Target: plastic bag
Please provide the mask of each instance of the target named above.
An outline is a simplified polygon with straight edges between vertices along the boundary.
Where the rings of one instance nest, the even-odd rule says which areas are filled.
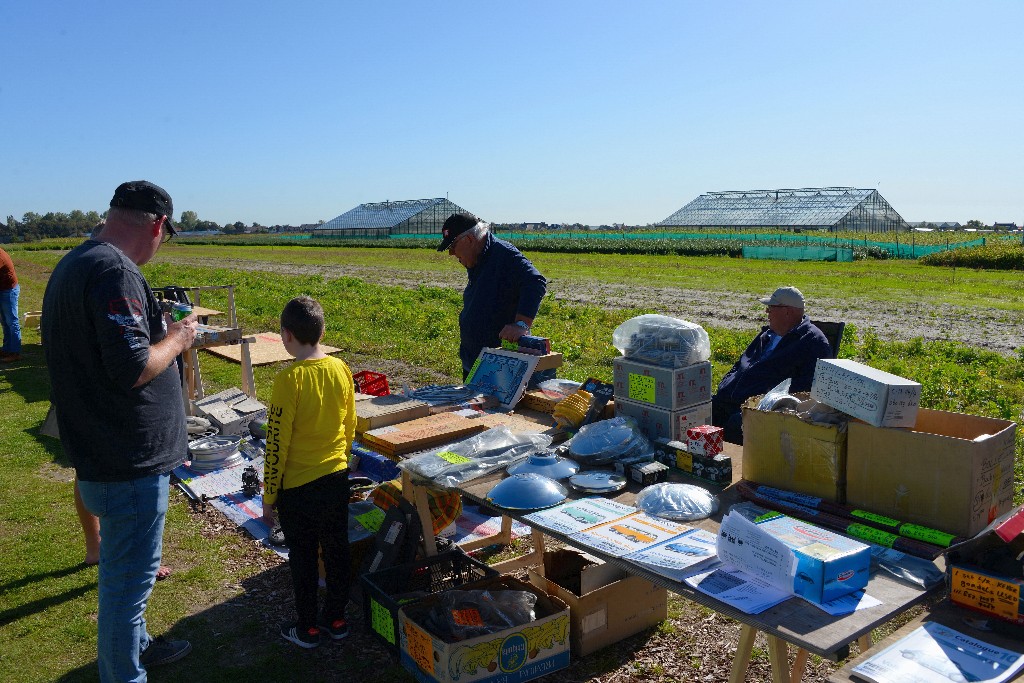
[[[524,625],[535,620],[536,595],[528,591],[506,590],[452,590],[441,594],[440,600],[430,611],[425,620],[425,625],[429,631],[446,642],[456,642]]]
[[[577,434],[567,442],[568,456],[583,466],[601,465],[636,456],[649,454],[653,460],[654,449],[648,439],[639,430],[636,422],[632,417],[618,416],[613,418],[592,423],[581,428]]]
[[[791,383],[791,378],[786,378],[762,397],[758,404],[757,409],[763,411],[772,411],[775,407],[775,405],[784,399],[790,399],[794,402],[790,407],[799,403],[799,400],[789,394]]]
[[[613,345],[626,357],[640,362],[669,367],[683,367],[708,360],[711,352],[708,334],[700,325],[683,320],[661,315],[647,314],[629,319],[618,326],[613,333]]]
[[[498,426],[452,445],[447,445],[401,461],[399,467],[439,488],[450,489],[460,484],[504,468],[524,459],[533,453],[547,449],[552,443],[552,436],[533,433],[513,434],[507,427]]]
[[[676,521],[687,521],[708,518],[719,510],[719,499],[701,487],[688,484],[662,483],[649,486],[639,493],[635,503],[638,508],[650,515]]]
[[[550,398],[554,398],[563,399],[576,392],[582,387],[581,383],[566,379],[558,378],[554,378],[538,383],[537,388]]]

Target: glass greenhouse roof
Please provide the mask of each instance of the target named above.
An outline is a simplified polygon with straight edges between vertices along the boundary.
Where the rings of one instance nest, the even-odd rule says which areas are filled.
[[[664,226],[688,226],[707,227],[730,226],[833,226],[870,198],[884,202],[874,189],[859,189],[847,187],[817,188],[712,192],[700,196],[658,224]]]
[[[334,230],[380,228],[392,228],[427,209],[443,204],[448,200],[444,198],[427,199],[365,203],[317,227],[317,230]]]

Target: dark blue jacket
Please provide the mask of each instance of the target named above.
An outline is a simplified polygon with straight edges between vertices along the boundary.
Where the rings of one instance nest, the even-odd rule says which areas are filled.
[[[463,294],[463,308],[459,316],[460,330],[460,357],[465,377],[483,348],[500,346],[499,333],[505,325],[513,323],[518,314],[531,319],[536,317],[540,303],[546,291],[546,280],[533,265],[515,246],[488,233],[478,261],[475,266],[467,271],[469,280]]]
[[[763,327],[761,332],[751,343],[737,362],[721,381],[718,388],[716,399],[740,403],[753,396],[765,393],[787,378],[792,378],[790,392],[805,392],[810,390],[817,359],[831,357],[831,347],[823,333],[805,315],[799,324],[782,337],[774,351],[765,358],[762,353],[769,341],[768,326]]]

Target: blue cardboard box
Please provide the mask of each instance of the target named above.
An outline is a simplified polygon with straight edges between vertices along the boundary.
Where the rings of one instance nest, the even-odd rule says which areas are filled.
[[[755,521],[766,533],[787,545],[796,556],[797,565],[793,588],[795,594],[817,603],[828,602],[866,587],[868,582],[871,556],[869,546],[865,544],[803,521],[774,512]]]

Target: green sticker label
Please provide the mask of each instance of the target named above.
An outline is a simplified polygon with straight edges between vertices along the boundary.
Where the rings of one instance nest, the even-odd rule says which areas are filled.
[[[851,511],[850,514],[855,517],[873,522],[896,530],[900,524],[899,520],[894,519],[881,515],[862,510],[857,509]]]
[[[869,541],[885,547],[892,548],[894,544],[899,537],[891,533],[862,524],[852,524],[846,528],[846,532],[854,537]]]
[[[371,624],[373,631],[377,633],[388,642],[394,646],[396,643],[396,639],[394,618],[389,610],[370,597]]]
[[[785,516],[776,511],[769,511],[757,517],[752,521],[757,524],[762,523],[766,521],[778,518],[784,517]]]
[[[479,356],[471,368],[469,372],[465,381],[466,385],[472,384],[473,379],[476,372],[480,364],[481,360]]]
[[[469,462],[471,459],[449,451],[444,451],[437,453],[437,457],[438,457],[452,464],[461,464]]]
[[[656,382],[654,378],[649,376],[633,373],[629,373],[629,393],[628,397],[631,399],[649,403],[654,403],[656,399]]]
[[[379,530],[385,518],[385,512],[379,508],[375,508],[372,510],[355,516],[356,520],[366,529],[375,533]]]
[[[950,534],[926,527],[912,524],[904,524],[899,527],[899,533],[905,537],[945,547],[949,546],[956,537]]]

